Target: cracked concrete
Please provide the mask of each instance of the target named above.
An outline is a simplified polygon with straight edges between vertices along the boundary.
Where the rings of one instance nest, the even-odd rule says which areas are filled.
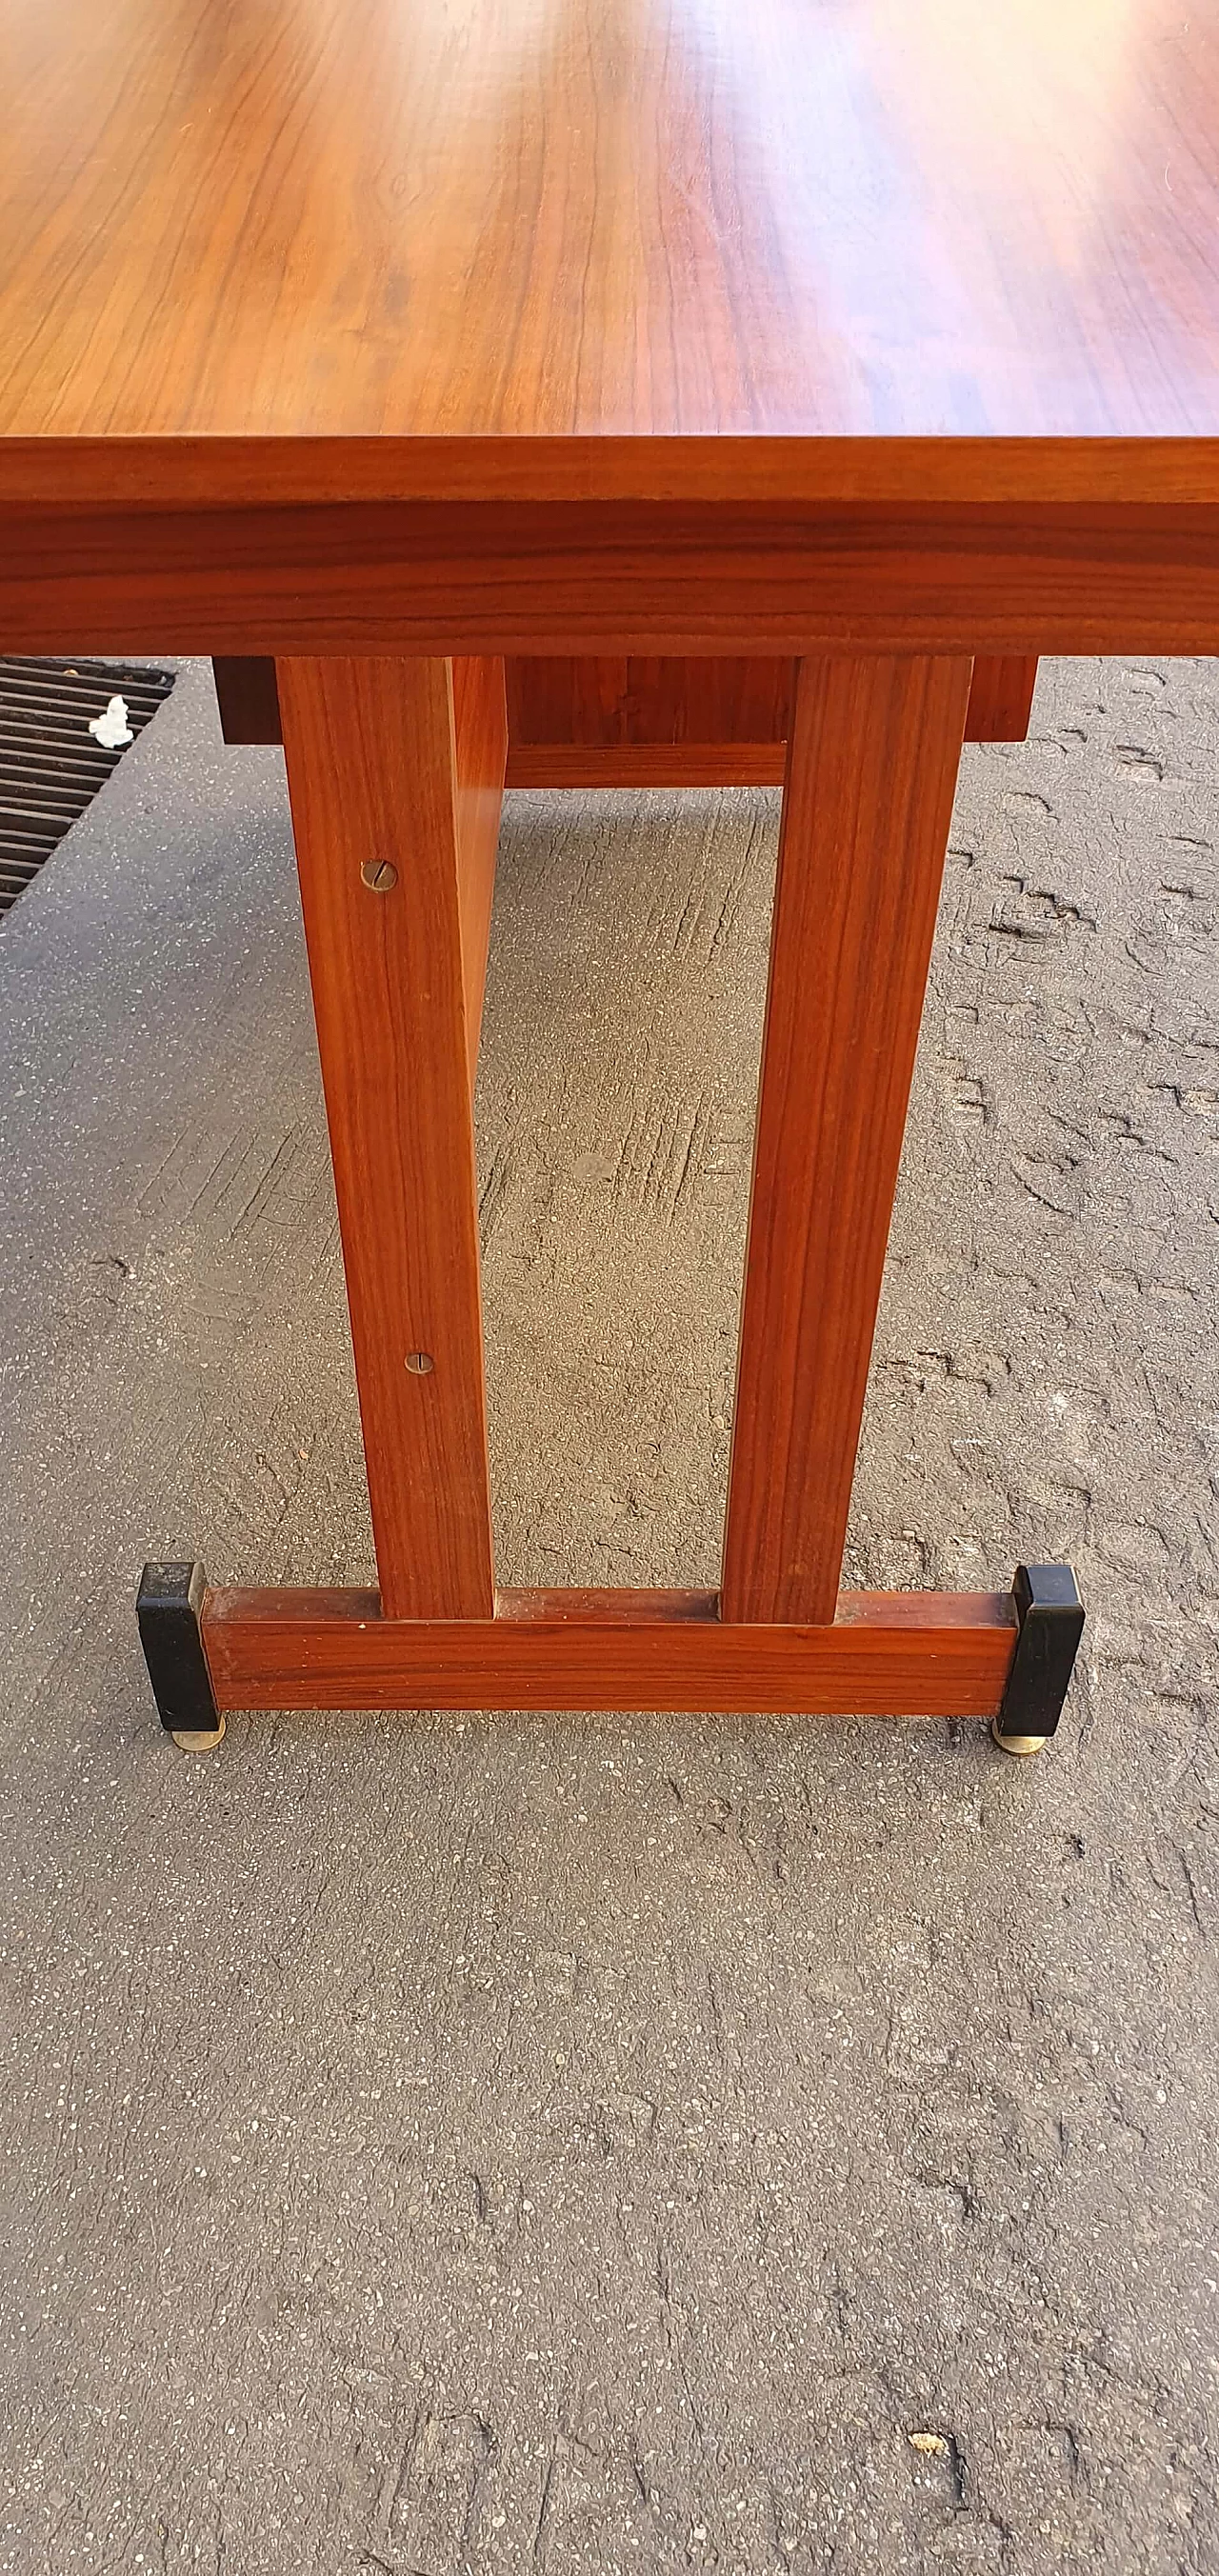
[[[5,1475],[4,2099],[5,2571],[244,2576],[687,2570],[1174,2576],[1217,2569],[1215,2004],[1219,1460],[1219,665],[1047,665],[1028,745],[966,752],[852,1515],[848,1576],[870,1584],[1005,1582],[1020,1555],[1072,1555],[1092,1614],[1060,1743],[1034,1765],[1006,1764],[976,1727],[739,1720],[294,1717],[235,1720],[219,1757],[184,1760],[162,1743],[142,1677],[130,1604],[144,1554],[200,1553],[220,1577],[362,1580],[371,1566],[338,1253],[279,754],[222,750],[205,670],[194,667],[0,935]],[[479,1098],[498,1549],[506,1580],[705,1583],[716,1570],[777,799],[711,795],[508,800]]]

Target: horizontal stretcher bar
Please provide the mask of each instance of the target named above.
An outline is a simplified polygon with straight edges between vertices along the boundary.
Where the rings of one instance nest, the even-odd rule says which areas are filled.
[[[528,1590],[502,1592],[491,1620],[386,1620],[375,1591],[207,1588],[200,1603],[202,1640],[216,1705],[221,1711],[262,1708],[442,1708],[628,1710],[991,1717],[999,1712],[1018,1639],[1017,1610],[1011,1593],[842,1593],[833,1626],[729,1624],[718,1619],[718,1595],[696,1591]]]

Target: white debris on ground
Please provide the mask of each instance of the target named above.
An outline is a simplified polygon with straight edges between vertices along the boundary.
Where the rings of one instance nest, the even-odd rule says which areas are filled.
[[[89,720],[88,729],[103,749],[116,750],[125,746],[135,739],[128,721],[128,711],[125,699],[120,695],[113,695],[102,715]]]

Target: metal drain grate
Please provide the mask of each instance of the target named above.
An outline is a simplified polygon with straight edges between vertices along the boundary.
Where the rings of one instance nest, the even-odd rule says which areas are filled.
[[[0,657],[0,916],[13,904],[116,766],[123,751],[103,748],[89,730],[90,719],[103,715],[112,696],[123,696],[132,735],[138,735],[174,686],[174,674],[157,669],[98,661]]]

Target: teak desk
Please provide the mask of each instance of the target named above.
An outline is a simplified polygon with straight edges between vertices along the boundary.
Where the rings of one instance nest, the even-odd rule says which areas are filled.
[[[1219,52],[1212,10],[1157,0],[764,0],[83,0],[79,0],[0,0],[0,632],[7,650],[212,653],[232,732],[283,732],[342,1232],[380,1590],[210,1590],[192,1564],[147,1568],[139,1614],[162,1720],[180,1740],[212,1742],[231,1707],[473,1705],[976,1714],[1022,1750],[1056,1725],[1083,1615],[1066,1567],[1020,1569],[1012,1590],[974,1595],[844,1595],[838,1581],[865,1383],[959,752],[965,733],[1020,732],[1038,654],[1213,651],[1219,636]],[[778,777],[785,789],[720,1593],[496,1592],[491,1550],[471,1109],[500,801],[505,782]]]

